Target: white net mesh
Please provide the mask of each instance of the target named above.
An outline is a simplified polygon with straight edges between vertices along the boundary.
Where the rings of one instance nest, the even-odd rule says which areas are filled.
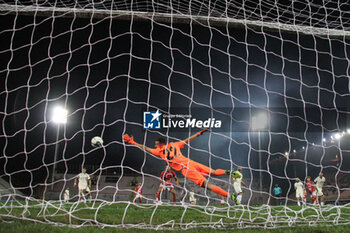
[[[310,2],[293,1],[289,6],[276,1],[35,1],[0,1],[0,109],[1,123],[0,144],[1,200],[0,215],[3,221],[18,219],[55,225],[146,228],[159,229],[184,229],[209,226],[214,228],[275,227],[327,224],[349,224],[349,142],[348,109],[350,84],[349,39],[350,16],[346,5],[338,1]],[[230,176],[208,176],[207,181],[229,192],[229,196],[224,198],[195,184],[177,171],[180,185],[175,188],[177,204],[172,204],[172,194],[164,189],[160,194],[161,202],[156,202],[156,195],[166,163],[160,158],[123,142],[122,135],[128,133],[139,143],[153,148],[154,141],[162,135],[169,142],[177,142],[194,134],[204,127],[183,128],[166,121],[161,129],[144,129],[143,112],[159,110],[164,121],[171,114],[187,115],[202,120],[213,118],[222,122],[221,127],[214,127],[181,150],[185,156],[213,169],[236,170],[241,165],[245,186],[240,206],[231,199],[234,183]],[[294,186],[297,177],[304,183],[308,175],[314,180],[322,171],[327,181],[323,188],[324,206],[312,204],[307,190],[306,202],[298,206]],[[76,175],[86,168],[92,182],[91,195],[79,196]],[[68,110],[67,119],[63,118],[53,119],[56,105]],[[104,147],[91,147],[90,139],[99,135],[104,141]],[[138,182],[142,188],[141,203],[134,203]],[[273,189],[277,183],[281,188],[281,194],[276,196]],[[175,116],[172,120],[184,120],[188,116]],[[197,203],[189,203],[192,191]]]

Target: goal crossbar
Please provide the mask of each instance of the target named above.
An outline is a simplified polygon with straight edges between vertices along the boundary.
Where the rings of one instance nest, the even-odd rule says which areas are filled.
[[[270,31],[295,33],[333,38],[341,37],[350,38],[350,31],[326,28],[322,28],[309,26],[284,24],[284,23],[265,22],[256,20],[237,19],[226,17],[217,17],[197,15],[175,14],[151,12],[117,10],[91,9],[86,9],[62,7],[23,6],[19,5],[0,4],[0,14],[15,14],[45,16],[73,17],[84,18],[93,18],[100,19],[110,17],[125,20],[147,20],[151,19],[156,22],[182,24],[187,24],[191,22],[206,25],[216,26],[220,27],[225,26],[239,28],[247,27],[255,29],[262,29]]]

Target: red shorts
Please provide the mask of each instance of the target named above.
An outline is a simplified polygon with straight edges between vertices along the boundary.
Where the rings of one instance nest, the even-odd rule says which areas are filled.
[[[196,184],[200,186],[202,186],[206,178],[210,173],[211,169],[208,167],[199,163],[189,160],[188,164],[184,164],[183,168],[181,172],[186,178],[190,180]]]

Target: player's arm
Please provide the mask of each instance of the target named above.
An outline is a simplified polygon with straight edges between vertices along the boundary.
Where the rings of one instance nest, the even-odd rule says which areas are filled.
[[[242,179],[241,183],[247,188],[248,188],[248,187]]]
[[[146,151],[150,153],[152,153],[152,148],[146,146],[138,143],[134,141],[133,136],[129,136],[128,134],[124,134],[123,137],[123,138],[125,142],[138,147],[142,150]]]
[[[135,142],[135,144],[134,145],[145,151],[150,152],[148,153],[152,153],[152,148],[146,146]]]
[[[89,187],[91,190],[91,179],[87,180],[89,181]]]
[[[206,131],[209,129],[207,128],[204,129],[191,136],[184,140],[184,142],[188,144],[190,142],[201,135]]]
[[[160,183],[163,184],[165,183],[164,178],[164,172],[162,172],[160,176]]]
[[[78,177],[77,176],[74,180],[74,188],[76,186]]]

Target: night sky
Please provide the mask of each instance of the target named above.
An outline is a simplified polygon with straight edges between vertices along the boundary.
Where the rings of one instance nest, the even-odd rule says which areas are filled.
[[[189,113],[205,116],[213,116],[224,121],[223,130],[213,130],[196,140],[183,150],[183,154],[197,161],[215,168],[229,169],[243,166],[247,177],[252,177],[258,166],[259,147],[257,133],[250,130],[250,118],[263,109],[269,109],[271,116],[268,127],[261,135],[261,147],[264,170],[269,170],[274,177],[294,178],[293,174],[283,172],[288,165],[284,153],[296,150],[315,148],[314,143],[319,152],[299,152],[300,160],[308,161],[312,166],[306,175],[304,166],[301,170],[302,176],[319,173],[321,167],[327,165],[322,158],[332,158],[340,149],[342,158],[348,156],[349,150],[347,143],[326,148],[320,145],[324,136],[328,141],[333,133],[346,131],[349,126],[349,105],[350,41],[346,38],[331,38],[295,33],[272,32],[261,28],[209,27],[195,23],[187,24],[170,24],[149,20],[131,21],[114,18],[93,19],[29,16],[8,14],[0,16],[0,138],[0,171],[3,177],[25,177],[20,185],[25,186],[43,181],[52,165],[55,146],[59,145],[57,167],[62,172],[78,172],[82,164],[96,167],[88,172],[96,172],[97,168],[128,166],[136,170],[156,175],[165,164],[162,160],[145,154],[141,150],[122,144],[122,134],[127,133],[133,135],[136,141],[152,147],[159,136],[167,136],[172,141],[182,140],[197,131],[160,130],[144,130],[142,126],[142,111],[160,109],[164,113]],[[57,105],[65,106],[69,110],[68,124],[60,126],[59,142],[56,142],[57,125],[51,121],[52,109]],[[91,148],[90,139],[97,135],[104,139],[105,150]],[[340,170],[349,171],[345,165]]]

